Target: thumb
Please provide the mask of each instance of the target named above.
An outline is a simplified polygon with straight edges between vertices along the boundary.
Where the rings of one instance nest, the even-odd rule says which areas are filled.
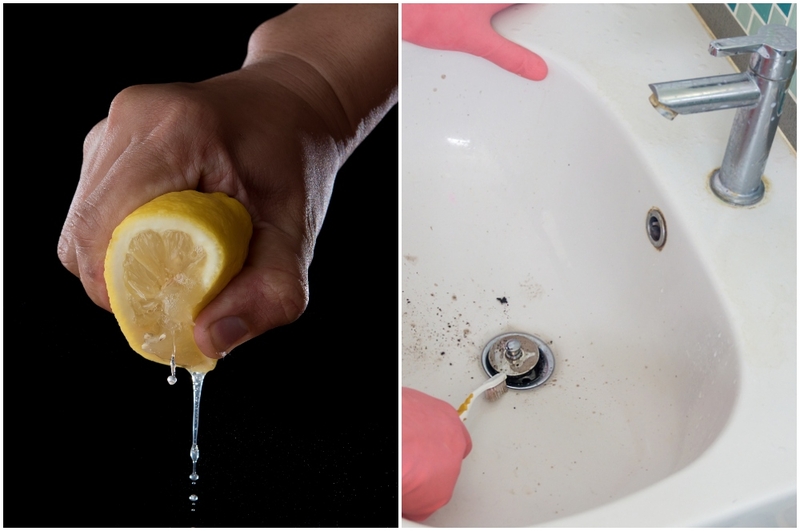
[[[274,227],[254,228],[248,258],[240,273],[200,312],[195,321],[194,337],[199,348],[209,358],[218,359],[224,357],[235,347],[271,329],[293,322],[304,312],[308,301],[307,262],[302,251],[296,249],[295,239]]]
[[[508,40],[498,34],[490,27],[487,32],[481,34],[479,41],[475,43],[477,49],[474,53],[496,64],[502,68],[527,79],[538,81],[542,80],[547,76],[548,70],[547,65],[541,57],[527,49]]]

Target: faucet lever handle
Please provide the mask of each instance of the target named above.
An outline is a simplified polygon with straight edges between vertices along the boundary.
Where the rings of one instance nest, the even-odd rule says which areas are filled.
[[[755,35],[720,39],[712,41],[709,45],[709,53],[714,56],[719,57],[751,53],[750,67],[753,72],[762,77],[779,80],[789,79],[794,71],[797,46],[797,37],[795,29],[775,24],[763,25]]]

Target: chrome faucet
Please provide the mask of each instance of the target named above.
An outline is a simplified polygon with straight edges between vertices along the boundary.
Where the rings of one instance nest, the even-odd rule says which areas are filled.
[[[709,54],[719,57],[751,53],[749,70],[743,73],[652,84],[650,102],[664,116],[671,120],[678,114],[688,114],[738,107],[721,167],[712,173],[711,188],[718,197],[731,204],[745,206],[757,203],[764,195],[763,173],[782,111],[785,94],[796,67],[796,31],[786,26],[766,25],[760,28],[756,35],[715,40],[709,44]]]

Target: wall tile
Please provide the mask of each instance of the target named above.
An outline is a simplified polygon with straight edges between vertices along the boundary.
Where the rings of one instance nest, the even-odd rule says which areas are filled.
[[[787,20],[783,13],[776,4],[774,4],[770,13],[768,24],[775,24],[786,25]]]
[[[753,15],[750,26],[747,31],[750,36],[758,32],[759,29],[765,24],[758,15]]]
[[[738,4],[736,10],[736,18],[739,22],[742,27],[747,31],[750,25],[750,21],[752,17],[753,11],[752,7],[748,4]]]
[[[768,21],[771,8],[772,4],[757,3],[753,3],[752,6],[761,19],[762,25]]]

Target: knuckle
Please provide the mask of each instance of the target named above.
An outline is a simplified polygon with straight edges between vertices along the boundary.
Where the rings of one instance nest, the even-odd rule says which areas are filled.
[[[107,128],[110,133],[124,131],[131,146],[152,158],[163,159],[167,167],[194,168],[215,160],[224,150],[216,139],[220,128],[220,119],[204,92],[190,84],[182,83],[155,85],[138,85],[126,88],[114,98],[109,112]]]
[[[159,122],[170,122],[178,120],[192,122],[205,115],[205,106],[198,95],[198,91],[194,90],[191,85],[182,83],[169,83],[169,84],[135,85],[126,88],[119,92],[112,101],[108,119],[115,122],[119,119],[153,120]]]
[[[103,119],[95,125],[85,137],[83,145],[83,156],[86,160],[96,148],[105,133],[106,129],[107,120]]]
[[[95,260],[88,252],[79,252],[79,256],[84,258],[80,264],[80,277],[86,287],[90,287],[93,289],[97,286],[104,284],[104,269],[103,262]]]
[[[125,114],[129,109],[138,107],[150,92],[150,88],[146,85],[133,85],[122,90],[114,97],[111,103],[109,111],[109,120],[121,114]]]
[[[75,274],[77,274],[77,265],[75,261],[75,256],[72,250],[71,242],[67,235],[62,233],[58,243],[57,253],[60,261],[64,267]]]
[[[307,307],[309,296],[307,282],[299,276],[281,272],[277,274],[273,271],[268,275],[262,277],[262,284],[259,290],[259,303],[257,307],[258,316],[262,322],[270,323],[274,326],[279,326],[293,322],[301,316]]]
[[[80,207],[75,210],[71,222],[71,230],[69,231],[71,246],[74,250],[76,259],[80,268],[80,275],[82,279],[86,274],[93,280],[97,279],[96,257],[103,254],[104,247],[98,236],[102,233],[100,215],[96,208],[89,207]],[[99,275],[102,279],[102,270]]]

